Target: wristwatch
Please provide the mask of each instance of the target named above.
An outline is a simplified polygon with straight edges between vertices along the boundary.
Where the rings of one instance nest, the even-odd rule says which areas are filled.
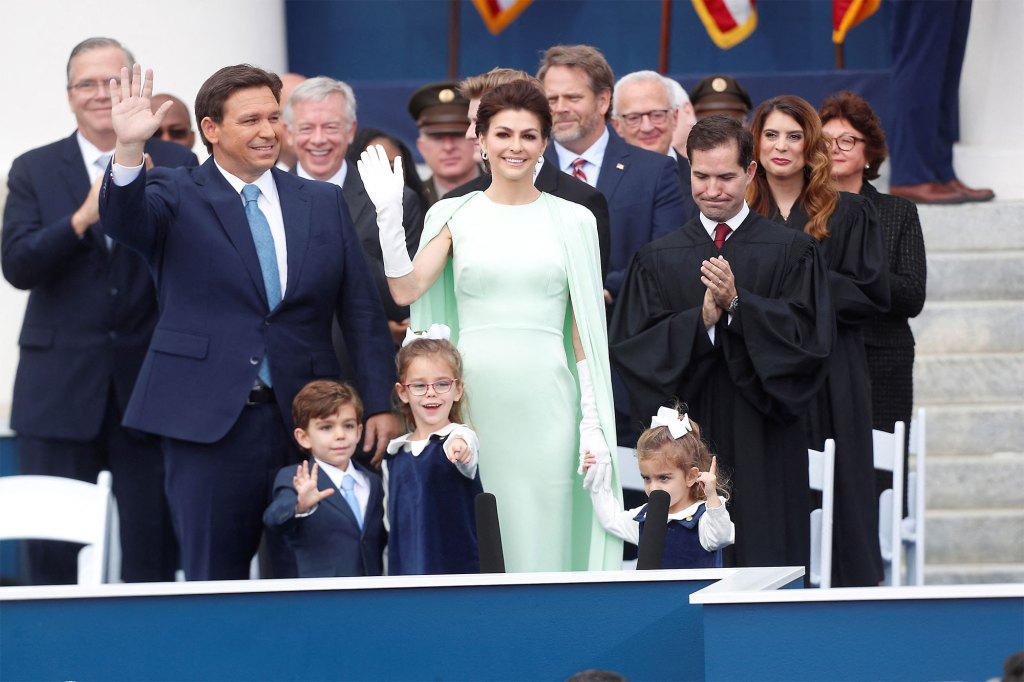
[[[732,300],[727,310],[728,313],[733,314],[738,310],[739,306],[739,297],[737,294]]]

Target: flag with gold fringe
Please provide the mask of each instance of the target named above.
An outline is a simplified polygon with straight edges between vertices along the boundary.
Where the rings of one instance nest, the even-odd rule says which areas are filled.
[[[524,11],[533,0],[474,0],[475,5],[489,31],[495,36],[503,30]]]
[[[844,43],[847,31],[854,26],[860,23],[869,17],[879,8],[880,0],[833,0],[833,42],[838,45]]]
[[[692,0],[695,9],[715,45],[722,49],[729,49],[746,39],[757,27],[757,16],[755,0]]]

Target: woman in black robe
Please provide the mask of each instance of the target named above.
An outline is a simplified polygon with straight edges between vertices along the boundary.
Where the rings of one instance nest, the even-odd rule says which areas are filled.
[[[866,586],[878,584],[884,577],[878,538],[878,511],[872,450],[871,390],[862,332],[864,322],[889,309],[889,297],[884,243],[873,206],[860,196],[836,191],[832,180],[829,147],[816,111],[804,100],[793,95],[769,99],[756,110],[751,126],[758,169],[746,197],[752,209],[775,221],[815,237],[827,268],[837,329],[828,377],[818,400],[812,401],[806,420],[809,447],[822,450],[824,439],[833,438],[836,444],[835,515],[833,526],[833,586]]]
[[[875,206],[885,240],[891,301],[890,311],[874,316],[864,326],[864,339],[872,388],[873,423],[875,429],[893,432],[896,420],[905,423],[904,471],[908,470],[909,425],[913,408],[913,368],[916,344],[908,320],[922,312],[926,293],[926,260],[924,240],[916,204],[906,199],[879,192],[869,181],[879,177],[879,168],[887,156],[885,137],[879,120],[866,100],[853,93],[844,91],[827,98],[820,111],[824,132],[831,138],[832,176],[839,190],[859,194]],[[877,493],[892,486],[892,472],[878,472]],[[908,497],[904,494],[904,514]]]

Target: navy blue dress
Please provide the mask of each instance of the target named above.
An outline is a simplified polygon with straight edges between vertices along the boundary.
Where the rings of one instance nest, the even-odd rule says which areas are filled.
[[[701,504],[693,515],[685,519],[669,520],[666,531],[661,568],[667,569],[714,568],[721,568],[723,565],[721,548],[710,553],[701,545],[698,532],[698,522],[706,510],[706,504]],[[647,508],[646,503],[634,519],[639,522],[641,542],[643,537]]]
[[[411,575],[465,573],[480,573],[475,522],[475,497],[483,491],[478,472],[472,480],[464,476],[446,456],[443,447],[447,436],[434,434],[423,451],[417,457],[403,448],[396,453],[386,455],[388,471],[388,575]]]

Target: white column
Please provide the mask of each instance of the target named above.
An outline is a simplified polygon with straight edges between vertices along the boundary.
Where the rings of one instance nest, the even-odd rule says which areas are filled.
[[[1024,32],[1024,3],[1019,0],[974,0],[969,34],[960,87],[961,140],[954,148],[954,164],[958,177],[970,187],[988,187],[994,189],[998,199],[1024,199],[1024,172],[1021,161],[1024,157],[1024,86],[1024,50],[1020,47]]]

